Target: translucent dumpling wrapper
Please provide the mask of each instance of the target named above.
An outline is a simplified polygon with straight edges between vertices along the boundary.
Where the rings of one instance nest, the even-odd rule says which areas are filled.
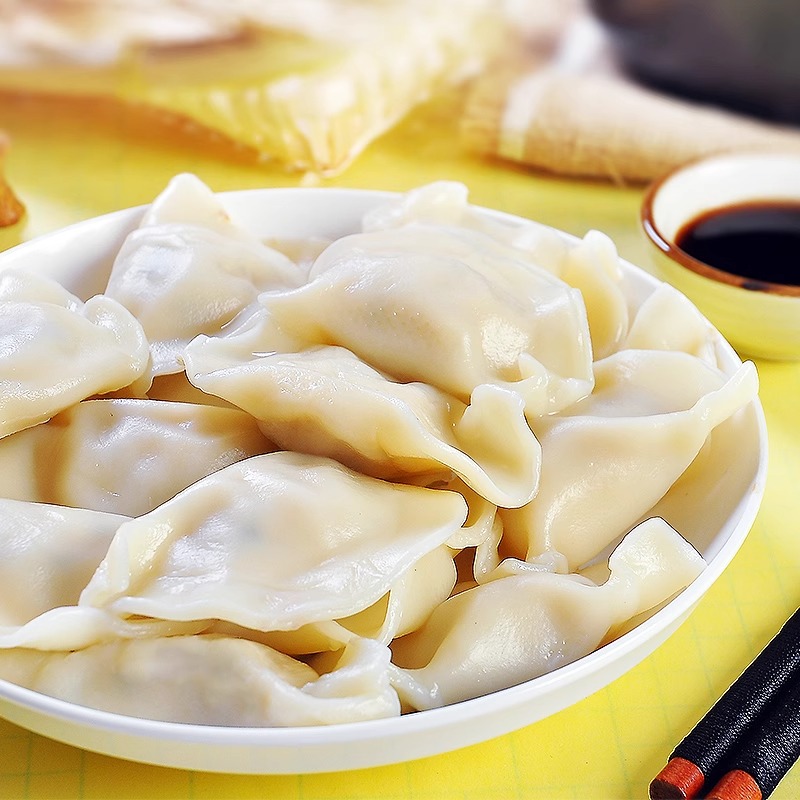
[[[454,595],[436,609],[422,629],[391,644],[397,669],[392,679],[402,701],[419,710],[455,703],[513,686],[556,669],[594,651],[614,627],[664,601],[690,583],[704,568],[703,558],[664,521],[656,517],[639,525],[622,540],[609,559],[610,577],[600,587],[576,574],[564,575],[527,568],[526,564],[509,565],[504,573],[502,564],[496,579]]]
[[[255,245],[259,241],[253,234],[231,217],[214,192],[198,177],[190,173],[183,173],[177,175],[170,180],[166,187],[147,207],[139,224],[139,228],[167,225],[192,225],[211,230],[226,238]],[[287,267],[287,279],[292,271]]]
[[[216,338],[201,337],[192,342],[183,355],[189,380],[203,391],[218,395],[258,418],[264,433],[282,449],[331,457],[360,472],[377,477],[402,480],[406,476],[454,471],[476,492],[498,506],[520,506],[532,499],[537,487],[540,462],[540,445],[526,423],[524,403],[519,393],[494,385],[481,385],[473,391],[469,405],[423,383],[395,383],[342,347],[320,346],[296,353],[269,353],[252,355],[254,343],[250,336]]]
[[[615,245],[609,237],[598,231],[591,231],[580,241],[574,244],[556,232],[534,222],[526,224],[479,212],[468,204],[468,190],[464,184],[448,181],[438,181],[408,192],[400,198],[381,205],[366,214],[363,223],[364,230],[373,231],[394,229],[411,226],[416,230],[422,227],[433,225],[440,229],[458,227],[465,229],[461,236],[479,246],[482,239],[489,236],[494,242],[494,252],[512,260],[527,259],[538,268],[546,269],[569,285],[580,290],[586,306],[594,359],[601,358],[617,350],[628,329],[628,305],[623,289],[622,271]]]
[[[146,213],[139,228],[129,234],[116,256],[105,292],[131,311],[141,323],[150,343],[153,375],[180,372],[178,356],[185,345],[198,334],[217,332],[247,306],[255,302],[259,292],[272,288],[298,286],[303,278],[302,273],[285,255],[263,244],[245,229],[231,221],[219,200],[199,179],[188,174],[175,177]]]
[[[338,652],[354,637],[354,633],[336,621],[312,622],[290,631],[263,631],[245,627],[223,620],[211,620],[201,633],[219,635],[256,642],[291,656],[303,656],[325,652]],[[365,614],[371,613],[371,607],[360,613]]]
[[[122,636],[131,637],[166,634],[186,630],[187,626],[147,620],[124,622],[100,610],[76,606],[82,591],[104,556],[116,530],[129,518],[119,515],[2,498],[0,505],[0,649],[20,647],[54,650],[70,650]]]
[[[306,664],[254,641],[211,635],[198,635],[119,641],[95,645],[72,653],[39,653],[24,650],[0,652],[0,677],[68,702],[118,714],[161,721],[202,725],[269,727],[321,725],[397,716],[400,711],[398,698],[388,679],[389,650],[373,641],[356,639],[346,648],[331,672],[321,675]]]
[[[146,399],[99,399],[84,401],[62,412],[46,423],[0,439],[0,495],[16,499],[51,503],[133,516],[138,516],[150,511],[199,479],[240,460],[276,449],[262,434],[253,418],[241,410],[181,403],[160,402]]]
[[[492,503],[465,484],[458,478],[452,478],[449,482],[432,484],[432,486],[457,492],[463,496],[468,506],[468,517],[461,529],[448,540],[448,547],[458,550],[468,547],[477,547],[482,545],[493,538],[493,531],[497,518],[497,506]]]
[[[480,229],[485,224],[482,217],[474,213],[468,202],[469,189],[466,185],[460,182],[443,180],[433,182],[413,189],[404,193],[400,196],[379,204],[365,214],[362,220],[362,229],[366,232],[395,229],[419,222],[450,226],[455,225]]]
[[[79,599],[82,606],[107,609],[120,616],[136,615],[173,620],[219,619],[261,631],[293,630],[310,623],[339,619],[362,611],[382,598],[422,557],[444,544],[460,527],[468,515],[464,498],[453,492],[392,484],[358,474],[329,459],[282,452],[253,457],[223,469],[192,485],[154,511],[119,527],[105,558]]]
[[[557,273],[566,283],[580,290],[586,307],[594,360],[600,359],[618,351],[628,331],[629,321],[628,302],[623,290],[623,276],[616,248],[612,240],[606,235],[598,231],[589,231],[581,241],[569,248]]]
[[[665,282],[647,298],[637,310],[624,344],[624,349],[674,350],[689,353],[714,366],[718,366],[716,347],[717,338],[714,328],[687,297]]]
[[[503,532],[501,519],[498,514],[498,507],[478,494],[459,479],[455,478],[441,487],[460,492],[467,502],[469,511],[467,519],[461,530],[449,539],[447,544],[451,548],[462,567],[459,571],[458,579],[461,583],[465,580],[481,582],[482,577],[496,568],[499,562],[498,551]],[[469,575],[467,575],[464,566],[469,562]]]
[[[122,305],[101,294],[83,302],[50,279],[12,270],[0,272],[0,437],[43,422],[55,414],[90,396],[122,388],[137,381],[147,370],[149,361],[148,343],[140,324]]]
[[[124,639],[139,639],[200,633],[210,626],[211,620],[175,621],[141,617],[124,619],[100,609],[76,605],[57,606],[44,612],[22,625],[0,628],[0,651],[22,648],[40,651],[68,651],[79,650],[96,644]]]
[[[427,619],[436,607],[450,595],[456,583],[456,571],[452,550],[446,545],[442,545],[421,558],[393,584],[388,594],[364,610],[340,620],[310,623],[289,631],[258,631],[224,622],[215,622],[206,630],[260,642],[287,654],[304,655],[328,651],[337,651],[357,636],[369,638],[387,644],[394,638],[414,631]]]
[[[81,300],[56,281],[44,275],[31,271],[25,271],[13,268],[0,271],[0,302],[19,302],[44,303],[56,305],[72,311],[79,311],[83,304]]]
[[[0,632],[24,624],[45,612],[57,607],[76,604],[80,594],[104,556],[115,532],[129,518],[119,515],[1,498],[0,508]]]
[[[259,298],[278,328],[298,342],[295,350],[321,343],[348,348],[373,367],[401,382],[419,381],[430,384],[468,403],[475,387],[486,383],[513,389],[523,396],[528,414],[552,413],[579,399],[591,390],[591,346],[585,307],[579,292],[527,260],[512,257],[490,237],[464,229],[417,226],[345,236],[332,244],[316,259],[307,284],[295,290],[266,292]],[[284,350],[286,345],[278,339],[274,350]]]
[[[593,394],[559,415],[538,419],[533,427],[542,445],[542,469],[538,495],[521,509],[501,510],[504,526],[503,545],[509,555],[531,559],[549,551],[564,555],[572,571],[592,559],[647,513],[697,457],[712,430],[749,403],[757,394],[758,382],[753,363],[745,363],[730,378],[693,356],[680,352],[626,350],[613,355],[595,364],[595,388]]]
[[[452,551],[444,544],[422,557],[393,586],[384,603],[376,604],[365,612],[340,621],[346,628],[362,636],[373,638],[386,644],[396,637],[405,635],[419,628],[436,608],[448,598],[456,583],[456,571]]]
[[[409,190],[398,197],[379,204],[365,214],[362,220],[362,230],[369,232],[399,228],[420,223],[449,227],[454,226],[480,232],[508,248],[507,255],[517,259],[521,253],[538,265],[552,272],[556,272],[565,255],[569,240],[554,229],[536,222],[513,218],[469,204],[469,188],[461,182],[440,180]]]
[[[523,221],[518,217],[511,218],[484,208],[478,208],[470,204],[468,187],[462,182],[439,180],[417,187],[372,208],[362,217],[362,231],[372,232],[432,226],[441,229],[460,229],[462,237],[476,241],[488,237],[493,241],[493,251],[512,261],[524,260],[544,269],[554,275],[558,275],[569,245],[567,237],[553,229],[532,221]]]
[[[234,409],[233,405],[215,395],[208,394],[198,389],[189,382],[185,372],[179,372],[155,377],[146,395],[148,399],[171,402],[189,403],[199,405],[210,405]]]

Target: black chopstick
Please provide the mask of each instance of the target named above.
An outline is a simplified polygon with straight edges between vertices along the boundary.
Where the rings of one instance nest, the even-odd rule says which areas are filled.
[[[770,795],[784,776],[800,756],[800,682],[794,681],[778,694],[765,716],[755,728],[751,729],[743,742],[725,761],[726,772],[714,786],[708,796],[708,800],[762,800]]]
[[[780,736],[774,729],[774,720],[780,718],[786,723],[785,715],[779,713],[789,698],[796,698],[800,681],[800,609],[798,609],[769,643],[695,727],[673,751],[666,766],[650,784],[650,800],[687,800],[698,797],[728,774],[730,759],[744,747],[755,759],[762,734],[775,745],[780,746]],[[795,704],[789,714],[797,728],[798,708]],[[791,741],[783,749],[791,759]],[[751,761],[742,761],[752,769]],[[767,797],[762,787],[760,796]]]

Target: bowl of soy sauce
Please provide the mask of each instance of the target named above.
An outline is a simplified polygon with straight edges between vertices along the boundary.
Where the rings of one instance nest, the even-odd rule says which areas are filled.
[[[800,359],[800,154],[766,152],[720,155],[685,165],[654,182],[645,194],[641,212],[642,229],[652,248],[657,275],[687,295],[742,355],[775,359]]]

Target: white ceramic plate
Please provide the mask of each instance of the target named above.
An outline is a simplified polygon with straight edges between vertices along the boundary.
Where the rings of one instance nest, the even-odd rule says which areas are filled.
[[[766,468],[766,431],[761,405],[755,402],[723,427],[717,446],[730,449],[729,470],[695,486],[695,496],[682,501],[682,509],[666,508],[664,515],[705,555],[709,566],[691,586],[635,628],[590,655],[540,678],[493,694],[443,708],[390,719],[308,728],[232,728],[166,723],[121,716],[71,704],[0,681],[0,715],[17,724],[48,737],[100,753],[153,764],[206,771],[241,773],[305,773],[363,768],[419,758],[477,743],[531,724],[570,705],[612,682],[647,656],[677,628],[735,555],[750,529],[762,497]],[[384,193],[333,189],[271,189],[228,193],[221,196],[232,215],[263,237],[336,237],[357,230],[364,212],[389,196]],[[28,242],[0,255],[0,270],[12,267],[36,270],[57,279],[83,297],[102,291],[113,258],[127,233],[136,226],[144,210],[140,207],[96,218]],[[659,281],[633,265],[623,263],[634,308],[657,287]],[[721,337],[717,346],[724,371],[731,374],[742,362]],[[486,211],[512,223],[515,218]]]

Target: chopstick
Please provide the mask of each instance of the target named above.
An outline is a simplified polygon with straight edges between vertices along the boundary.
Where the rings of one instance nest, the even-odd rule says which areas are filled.
[[[692,730],[673,751],[666,766],[650,784],[650,800],[692,800],[713,785],[709,800],[747,800],[768,797],[782,777],[800,755],[800,609],[798,609],[775,636]]]
[[[745,800],[760,800],[769,796],[782,778],[800,756],[800,682],[793,681],[790,687],[785,687],[770,706],[767,717],[759,728],[750,732],[741,746],[726,762],[727,771],[710,792],[707,800],[730,800],[734,798]]]

